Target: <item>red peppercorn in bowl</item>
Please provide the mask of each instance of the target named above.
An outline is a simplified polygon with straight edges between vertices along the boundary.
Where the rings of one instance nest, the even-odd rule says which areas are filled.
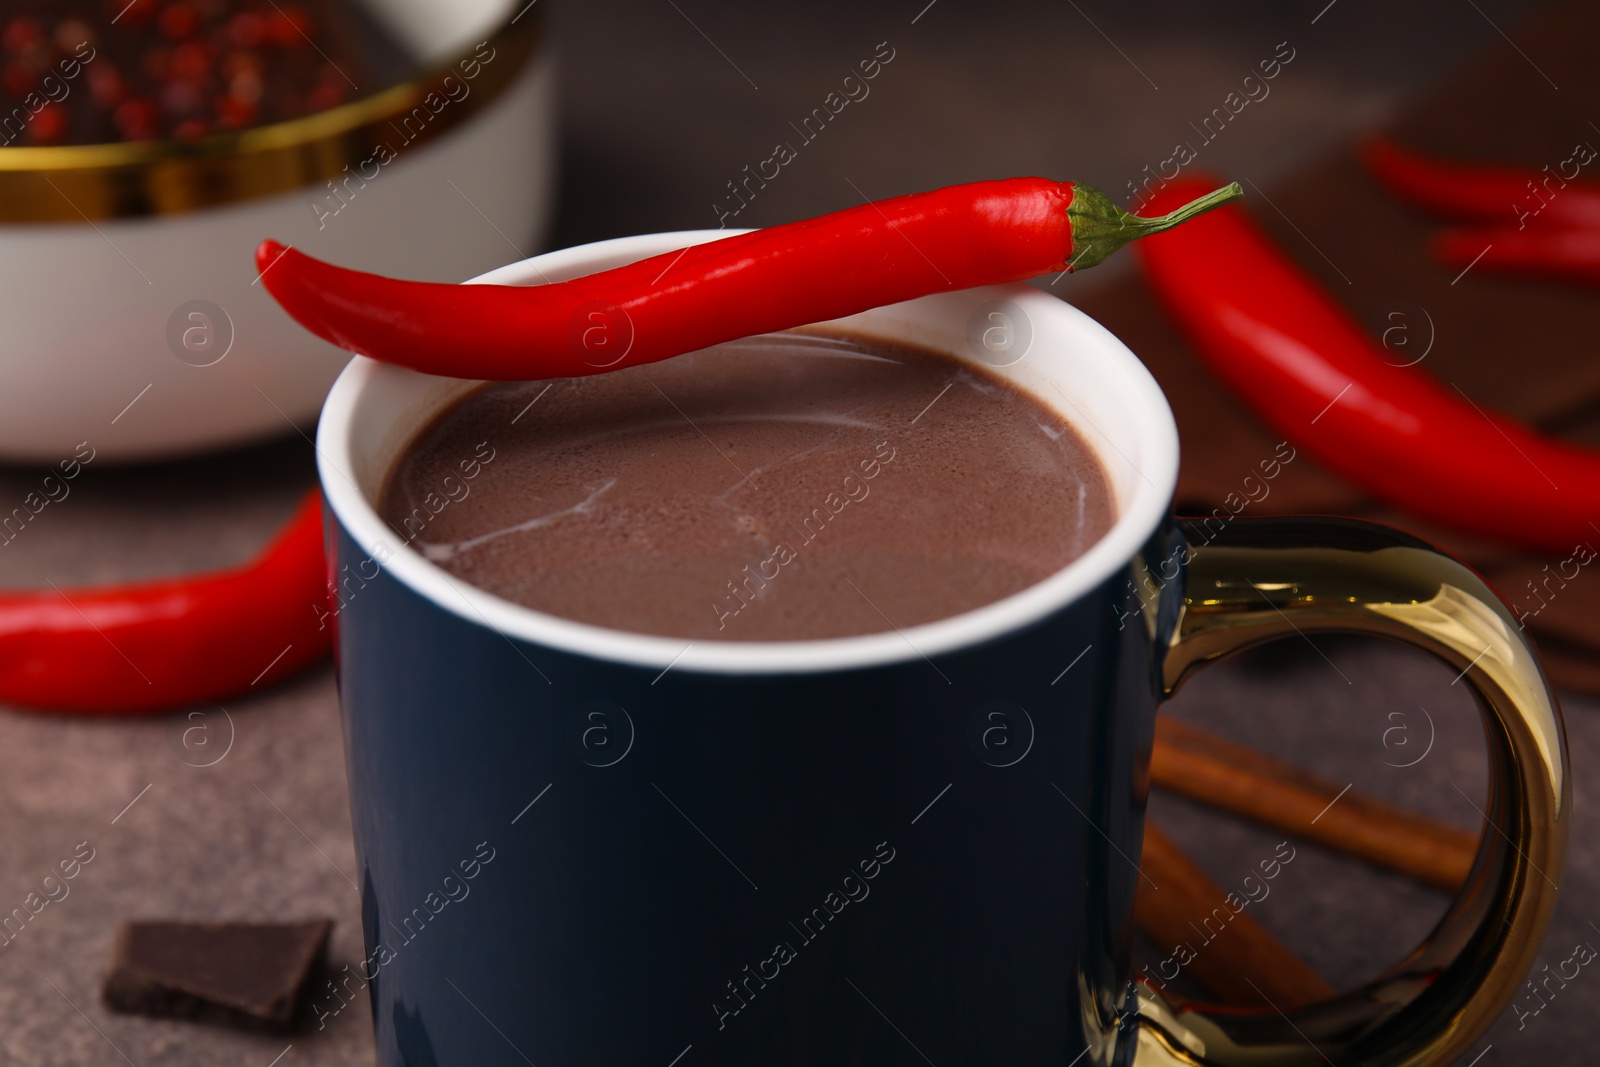
[[[9,343],[0,350],[0,461],[54,460],[87,439],[112,460],[156,458],[240,443],[311,422],[343,360],[335,350],[299,330],[261,291],[251,253],[263,234],[277,234],[319,256],[414,277],[458,281],[502,262],[505,239],[534,244],[546,219],[551,182],[552,80],[538,9],[500,0],[9,0],[0,9],[0,250],[9,283],[0,290]]]

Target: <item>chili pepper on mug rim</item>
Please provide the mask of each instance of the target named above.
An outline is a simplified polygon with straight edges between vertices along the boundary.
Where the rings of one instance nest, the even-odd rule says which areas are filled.
[[[1384,137],[1375,135],[1363,144],[1361,156],[1369,172],[1398,197],[1419,208],[1464,221],[1515,224],[1521,230],[1530,222],[1541,227],[1553,225],[1600,227],[1600,182],[1578,180],[1540,170],[1496,164],[1483,164],[1446,161],[1407,149]],[[1552,179],[1560,184],[1554,190],[1548,185]]]
[[[1212,372],[1269,425],[1334,473],[1411,513],[1470,532],[1535,549],[1565,552],[1600,531],[1600,453],[1548,438],[1444,386],[1419,369],[1391,364],[1361,326],[1268,238],[1241,208],[1234,208],[1140,245],[1139,258],[1151,288]],[[1203,183],[1199,177],[1174,181],[1151,198],[1154,209],[1177,202]]]
[[[327,584],[320,493],[312,491],[276,538],[255,559],[229,570],[102,587],[0,593],[0,701],[33,708],[106,714],[147,712],[224,699],[284,678],[326,655],[332,631],[326,624]]]
[[[308,330],[352,352],[433,374],[467,378],[514,380],[577,376],[646,363],[734,339],[827,320],[935,293],[1091,267],[1131,240],[1166,230],[1243,194],[1238,184],[1216,189],[1160,218],[1142,218],[1123,211],[1092,187],[1032,177],[964,184],[865,204],[804,221],[729,236],[577,279],[536,286],[462,285],[402,281],[331,266],[268,239],[256,252],[262,282],[283,307]]]

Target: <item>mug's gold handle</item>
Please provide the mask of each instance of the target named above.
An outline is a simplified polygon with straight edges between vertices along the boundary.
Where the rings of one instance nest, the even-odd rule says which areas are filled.
[[[1445,1063],[1468,1051],[1516,992],[1533,962],[1555,904],[1569,831],[1571,796],[1563,724],[1556,702],[1523,632],[1499,598],[1469,568],[1406,534],[1352,519],[1235,519],[1213,536],[1201,521],[1180,521],[1178,552],[1187,564],[1163,664],[1163,688],[1169,696],[1199,667],[1261,642],[1333,631],[1383,635],[1426,649],[1460,671],[1481,703],[1491,769],[1486,828],[1475,865],[1458,897],[1428,940],[1380,979],[1325,1002],[1290,1011],[1228,1008],[1225,1013],[1169,1003],[1148,986],[1140,986],[1136,1067],[1319,1067],[1328,1063],[1419,1067]]]

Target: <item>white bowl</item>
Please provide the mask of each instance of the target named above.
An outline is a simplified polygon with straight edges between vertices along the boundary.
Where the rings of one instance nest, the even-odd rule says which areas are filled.
[[[0,323],[0,461],[58,462],[87,440],[100,458],[124,461],[154,459],[237,444],[314,424],[322,399],[349,356],[298,327],[258,285],[253,249],[269,236],[341,265],[421,280],[459,281],[533,250],[547,222],[553,182],[553,69],[536,16],[523,0],[372,0],[395,31],[415,45],[430,75],[318,115],[197,142],[0,149]],[[377,144],[386,137],[394,156],[385,164]],[[328,184],[334,174],[341,179],[342,200]]]

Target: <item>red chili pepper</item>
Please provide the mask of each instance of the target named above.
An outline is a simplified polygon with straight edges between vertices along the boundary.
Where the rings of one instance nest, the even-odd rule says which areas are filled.
[[[327,603],[320,493],[312,492],[276,539],[256,559],[232,570],[114,586],[0,594],[0,701],[34,708],[104,713],[144,712],[219,700],[274,682],[323,657],[330,646],[331,630],[323,627],[317,609]]]
[[[1363,328],[1264,235],[1243,210],[1234,208],[1141,245],[1141,257],[1151,289],[1194,344],[1205,364],[1269,425],[1330,470],[1396,506],[1435,521],[1530,548],[1565,552],[1600,533],[1600,454],[1545,437],[1504,416],[1486,410],[1457,389],[1447,388],[1416,368],[1393,366]],[[1153,210],[1178,202],[1203,184],[1199,178],[1172,182],[1153,198]]]
[[[729,340],[833,318],[929,294],[1091,266],[1134,238],[1157,233],[1243,194],[1237,184],[1215,190],[1159,219],[1130,216],[1090,187],[1035,178],[971,183],[862,205],[821,217],[721,239],[582,278],[541,286],[456,285],[400,281],[334,267],[267,240],[256,258],[265,286],[301,325],[348,350],[434,374],[471,378],[520,380],[583,375],[655,361]]]
[[[1507,227],[1444,231],[1433,240],[1432,251],[1437,261],[1451,268],[1529,275],[1600,286],[1600,228],[1545,227],[1522,229]]]
[[[1385,137],[1373,137],[1363,146],[1362,157],[1370,172],[1394,194],[1420,208],[1449,217],[1470,221],[1516,224],[1519,229],[1530,223],[1600,227],[1600,182],[1575,180],[1558,173],[1499,165],[1443,161],[1402,148]]]

